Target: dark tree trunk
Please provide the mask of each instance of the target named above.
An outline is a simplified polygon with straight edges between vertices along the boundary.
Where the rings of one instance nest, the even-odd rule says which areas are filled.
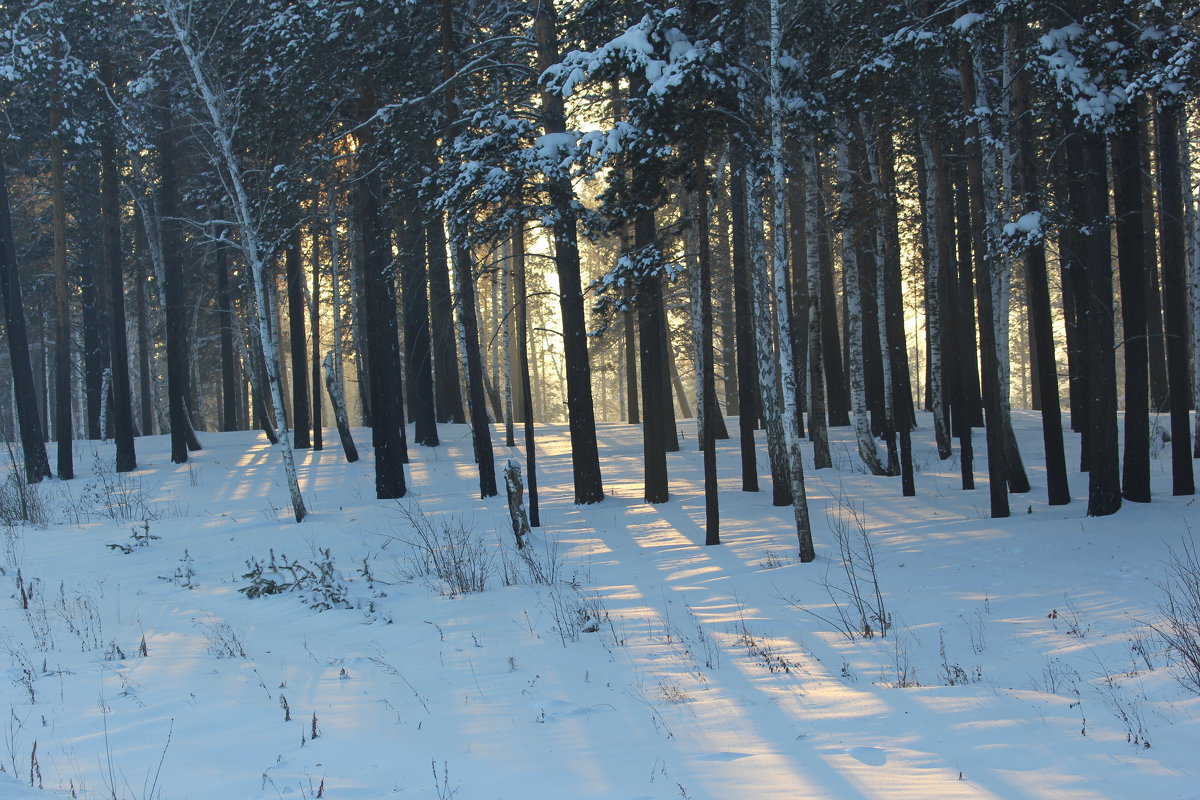
[[[1172,495],[1193,495],[1195,491],[1189,419],[1191,400],[1188,323],[1183,186],[1179,135],[1180,103],[1174,97],[1161,102],[1157,117],[1157,149],[1161,226],[1161,239],[1167,366],[1170,377],[1170,400],[1172,471]]]
[[[983,402],[985,414],[991,512],[993,518],[1009,517],[1007,454],[1002,441],[1003,430],[992,289],[992,271],[986,233],[987,227],[983,202],[983,168],[980,141],[981,130],[977,120],[967,124],[967,166],[972,240],[975,244],[975,273],[978,303],[978,321]],[[963,109],[969,115],[974,115],[977,101],[972,58],[964,44],[961,54],[959,71],[963,97]]]
[[[466,246],[456,245],[454,270],[459,301],[459,323],[462,327],[466,351],[468,406],[475,459],[478,467],[481,498],[498,494],[491,434],[491,428],[487,415],[483,368],[480,350],[471,252]]]
[[[481,361],[472,257],[469,246],[460,236],[453,235],[452,227],[451,244],[454,248],[454,272],[456,284],[459,323],[462,327],[462,336],[467,373],[468,411],[470,418],[474,453],[479,472],[480,493],[483,498],[498,494],[490,426],[487,418],[483,368]],[[442,0],[441,31],[444,57],[443,76],[445,80],[444,101],[447,118],[451,121],[446,134],[448,139],[453,139],[457,132],[458,107],[454,78],[457,50],[453,25],[453,5],[451,0]],[[564,326],[568,319],[564,314]]]
[[[748,263],[746,204],[743,173],[746,168],[741,151],[735,148],[731,160],[730,196],[731,214],[732,271],[736,336],[737,376],[740,414],[739,421],[742,491],[759,492],[757,456],[754,432],[759,426],[759,393],[757,367],[757,346],[753,330]]]
[[[154,434],[154,401],[151,374],[152,367],[150,339],[151,324],[148,309],[147,292],[149,291],[146,270],[149,258],[148,247],[146,240],[146,221],[142,219],[142,224],[135,224],[136,240],[139,244],[136,265],[134,286],[135,314],[137,320],[139,399],[142,435],[148,436]]]
[[[1044,242],[1040,239],[1027,246],[1024,257],[1029,307],[1030,329],[1033,348],[1032,361],[1038,377],[1036,395],[1041,414],[1047,476],[1048,503],[1053,506],[1070,503],[1063,438],[1047,268]],[[1011,88],[1014,135],[1017,144],[1016,165],[1020,183],[1019,191],[1023,196],[1022,208],[1025,214],[1042,214],[1041,185],[1037,167],[1033,113],[1030,103],[1028,77],[1021,63],[1013,63]],[[1023,52],[1025,22],[1015,21],[1010,24],[1013,53]]]
[[[882,194],[885,250],[883,254],[884,310],[891,377],[893,422],[899,438],[900,469],[903,497],[915,496],[914,468],[912,455],[911,432],[915,422],[905,331],[898,221],[899,213],[895,182],[894,163],[895,157],[889,120],[881,120],[877,127],[879,134],[879,177]]]
[[[294,447],[298,449],[311,447],[310,433],[311,425],[307,361],[309,357],[305,329],[304,277],[301,263],[300,242],[300,233],[298,227],[292,234],[285,252],[285,274],[288,302],[290,357],[292,372],[292,420]]]
[[[405,454],[402,433],[404,425],[403,384],[401,377],[401,358],[396,315],[395,288],[391,267],[391,242],[384,228],[381,208],[385,190],[377,168],[365,168],[357,181],[356,199],[358,204],[359,229],[362,240],[365,328],[370,369],[369,389],[373,443],[375,450],[376,499],[394,499],[404,497],[407,492],[404,471]],[[372,118],[375,111],[375,101],[371,87],[363,86],[360,91],[359,119],[364,121]],[[373,138],[371,128],[363,128],[360,147],[369,151]]]
[[[427,291],[428,283],[425,259],[425,226],[419,216],[414,197],[406,193],[404,197],[404,218],[399,222],[401,239],[400,256],[401,279],[403,286],[404,332],[409,399],[414,425],[414,439],[418,445],[432,447],[440,444],[437,427]]]
[[[541,527],[536,476],[536,450],[528,335],[528,297],[524,224],[519,224],[514,230],[512,238],[514,267],[514,291],[516,303],[516,332],[521,395],[524,408],[524,428],[527,482],[529,497],[529,520],[531,527]]]
[[[103,129],[100,142],[101,158],[101,235],[105,282],[108,293],[109,329],[111,373],[110,386],[112,433],[116,448],[115,469],[119,474],[137,469],[129,365],[129,351],[126,332],[125,291],[122,262],[120,217],[121,200],[113,121],[107,121]],[[111,69],[106,62],[102,67],[102,78],[108,85],[112,83]],[[140,296],[142,289],[140,285],[133,290]]]
[[[554,258],[559,281],[560,305],[563,324],[568,413],[576,503],[587,504],[601,501],[604,496],[596,436],[591,384],[591,370],[588,357],[586,320],[583,305],[574,193],[568,176],[550,178],[548,189],[550,204],[554,211],[553,218]],[[544,70],[559,61],[554,7],[552,0],[538,2],[534,28],[537,41],[539,68]],[[552,92],[542,92],[542,115],[546,133],[562,133],[567,129],[562,97]]]
[[[0,287],[3,297],[5,326],[10,358],[14,396],[17,412],[26,479],[28,483],[36,483],[51,475],[47,457],[30,359],[30,354],[11,218],[6,172],[6,146],[0,136]]]
[[[1140,183],[1142,201],[1143,257],[1143,269],[1146,276],[1148,368],[1152,412],[1161,412],[1169,408],[1169,382],[1167,374],[1163,320],[1163,302],[1161,293],[1158,258],[1157,225],[1154,182],[1149,166],[1151,162],[1154,137],[1151,125],[1153,114],[1145,98],[1139,100],[1137,108],[1139,149],[1141,166]]]
[[[818,190],[818,205],[820,220],[812,223],[817,229],[820,272],[820,294],[822,334],[822,361],[824,365],[827,399],[828,423],[829,427],[846,427],[850,425],[850,402],[846,372],[844,365],[841,331],[838,322],[833,253],[833,233],[826,222],[826,210],[823,192]],[[821,171],[818,155],[817,171],[819,179]]]
[[[50,150],[52,227],[55,286],[54,434],[57,445],[57,472],[60,480],[74,479],[71,359],[71,329],[69,313],[70,287],[67,274],[66,233],[66,206],[64,164],[64,147],[61,135],[62,111],[56,88],[50,111]]]
[[[661,285],[658,271],[660,258],[653,210],[642,207],[635,216],[635,251],[641,269],[637,289],[637,304],[641,365],[641,385],[643,400],[643,423],[644,500],[649,503],[662,503],[669,499],[668,470],[666,456],[666,407],[672,400],[661,390],[661,377],[665,372],[665,355],[662,350],[664,343],[660,334]]]
[[[705,544],[709,546],[720,544],[719,500],[718,491],[715,442],[720,412],[716,400],[715,373],[713,342],[712,282],[708,224],[708,175],[705,163],[706,137],[700,134],[693,137],[691,191],[697,230],[699,279],[701,359],[700,397],[697,402],[703,421],[700,429],[705,493]]]
[[[188,459],[188,432],[190,428],[186,407],[189,377],[187,334],[187,311],[183,259],[183,237],[179,215],[178,186],[174,121],[168,117],[165,122],[159,145],[160,167],[160,210],[159,219],[163,250],[165,321],[166,335],[168,411],[170,425],[171,459],[173,463],[185,463]]]
[[[1150,502],[1149,396],[1145,257],[1141,181],[1142,168],[1135,107],[1127,105],[1118,112],[1117,129],[1110,138],[1111,150],[1118,264],[1120,281],[1123,340],[1120,345],[1124,356],[1124,393],[1125,407],[1121,489],[1125,499],[1135,502]]]
[[[459,364],[453,318],[453,301],[451,293],[444,220],[438,212],[427,220],[426,239],[429,274],[429,308],[432,331],[433,372],[435,385],[436,422],[462,424],[466,421],[460,386]]]
[[[104,277],[104,242],[98,248],[90,232],[81,231],[80,300],[83,333],[84,403],[86,434],[89,440],[98,440],[104,437],[105,395],[105,373],[109,366],[110,338],[106,329],[107,315],[104,311],[107,283]],[[106,221],[103,210],[90,199],[86,199],[80,216],[85,219],[100,219],[101,235]]]
[[[316,224],[312,225],[311,235],[312,279],[309,313],[311,340],[311,367],[312,389],[311,399],[312,445],[313,450],[323,450],[323,431],[321,387],[320,314],[320,238]]]
[[[714,195],[714,209],[713,221],[716,226],[717,248],[714,255],[714,280],[720,279],[719,287],[715,290],[719,304],[721,335],[720,339],[723,391],[726,407],[725,413],[732,416],[741,416],[736,351],[736,328],[733,291],[730,233],[730,206],[727,185],[721,183]]]
[[[629,424],[641,424],[641,417],[639,403],[637,357],[637,331],[635,311],[632,306],[633,294],[627,291],[624,299],[627,307],[622,312],[622,337],[623,359],[626,396],[627,420]]]
[[[234,352],[233,321],[233,311],[229,283],[229,266],[228,255],[225,247],[221,246],[217,251],[215,261],[220,352],[222,383],[222,431],[238,431],[240,419],[239,406],[238,376]]]

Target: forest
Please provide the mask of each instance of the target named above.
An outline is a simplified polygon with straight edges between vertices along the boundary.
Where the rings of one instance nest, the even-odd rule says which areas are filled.
[[[1011,420],[1014,407],[1040,411],[1048,504],[1069,504],[1068,473],[1087,472],[1087,515],[1113,515],[1124,502],[1149,503],[1151,448],[1167,443],[1173,495],[1193,495],[1200,275],[1197,150],[1200,11],[1184,0],[871,0],[867,2],[588,0],[5,0],[0,3],[0,268],[5,340],[0,429],[26,481],[73,478],[75,441],[112,439],[118,474],[138,468],[138,437],[169,432],[172,462],[185,463],[210,431],[263,430],[287,474],[294,519],[307,515],[293,452],[325,447],[334,422],[347,460],[358,458],[350,427],[369,427],[377,499],[403,498],[410,450],[439,446],[439,425],[469,422],[480,496],[498,494],[495,447],[522,439],[533,526],[538,524],[535,423],[566,422],[576,504],[605,498],[605,463],[595,435],[598,420],[641,424],[645,502],[669,499],[668,451],[703,450],[707,544],[721,541],[716,445],[739,420],[742,491],[760,491],[754,428],[765,429],[773,504],[793,508],[801,562],[814,558],[801,448],[820,470],[832,466],[829,428],[849,427],[863,471],[893,478],[896,496],[914,494],[913,438],[935,440],[940,459],[957,458],[964,490],[986,481],[990,516],[1003,518],[1030,483]],[[1079,434],[1079,457],[1068,462],[1063,436]]]

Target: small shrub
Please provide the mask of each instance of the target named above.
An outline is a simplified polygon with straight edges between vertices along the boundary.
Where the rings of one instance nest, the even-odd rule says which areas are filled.
[[[152,541],[161,539],[161,537],[150,533],[150,527],[148,519],[143,521],[142,527],[135,527],[131,528],[131,543],[110,543],[106,546],[114,550],[118,550],[124,554],[128,555],[132,553],[135,548],[148,547]]]
[[[461,594],[485,591],[489,581],[495,571],[495,550],[484,541],[482,536],[470,530],[458,518],[431,519],[414,506],[401,506],[401,511],[408,523],[407,535],[394,537],[410,547],[408,577],[423,577],[435,579],[435,588],[442,594],[453,597]]]
[[[3,478],[0,482],[0,521],[10,527],[19,522],[25,522],[34,527],[46,527],[50,521],[49,512],[40,492],[39,484],[31,484],[27,482],[23,464],[19,463],[17,455],[10,443],[8,447],[9,461]]]
[[[245,648],[238,633],[226,622],[222,621],[214,623],[200,625],[205,631],[207,642],[207,651],[217,658],[235,658],[245,660],[247,656]]]
[[[1177,681],[1189,691],[1200,695],[1200,564],[1194,544],[1189,540],[1184,540],[1179,550],[1170,550],[1166,577],[1159,585],[1162,595],[1159,605],[1160,618],[1157,623],[1150,626],[1162,640]]]
[[[353,608],[348,599],[349,588],[338,577],[329,548],[318,549],[319,560],[305,564],[297,560],[291,560],[282,552],[278,558],[271,548],[268,563],[264,564],[254,557],[246,561],[248,572],[241,577],[250,580],[249,584],[237,590],[250,599],[284,593],[297,593],[303,603],[319,611]]]

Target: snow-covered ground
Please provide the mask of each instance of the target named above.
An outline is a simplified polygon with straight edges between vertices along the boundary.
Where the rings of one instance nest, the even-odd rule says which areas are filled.
[[[370,458],[347,466],[339,448],[297,454],[309,519],[292,523],[279,456],[255,433],[201,434],[204,447],[187,465],[171,465],[163,436],[138,440],[139,471],[124,479],[111,474],[111,445],[77,444],[81,478],[36,487],[50,524],[7,528],[0,560],[0,798],[43,798],[28,785],[80,798],[522,798],[1174,798],[1199,798],[1200,699],[1181,688],[1154,632],[1168,552],[1191,537],[1194,498],[1171,498],[1169,452],[1155,455],[1155,500],[1102,520],[1085,517],[1086,475],[1071,474],[1075,503],[1051,509],[1045,502],[1038,417],[1025,413],[1017,424],[1035,490],[1014,498],[1011,519],[989,520],[984,458],[977,459],[977,490],[960,491],[957,460],[938,462],[925,416],[917,436],[917,498],[901,498],[899,480],[862,475],[846,428],[833,431],[836,469],[806,473],[819,560],[799,565],[790,509],[772,507],[768,476],[757,494],[741,493],[736,438],[719,443],[723,546],[704,547],[700,463],[691,422],[682,425],[684,451],[670,456],[672,500],[658,507],[641,503],[640,431],[615,423],[600,428],[607,501],[591,508],[573,506],[566,427],[540,426],[539,467],[543,528],[534,532],[532,565],[516,554],[503,496],[479,501],[466,427],[442,426],[443,447],[412,449],[409,498],[376,502]],[[463,593],[425,572],[425,545],[458,547],[463,582],[486,580],[485,591]],[[889,620],[887,635],[863,638],[836,531],[851,553],[873,633]],[[249,598],[241,590],[304,576],[305,589]]]

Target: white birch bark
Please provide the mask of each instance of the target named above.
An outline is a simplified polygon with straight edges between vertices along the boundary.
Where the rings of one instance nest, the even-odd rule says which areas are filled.
[[[747,236],[751,287],[751,303],[759,372],[761,410],[766,429],[768,450],[773,476],[787,476],[787,452],[781,414],[772,337],[773,330],[770,303],[769,267],[766,254],[761,180],[752,167],[747,167],[746,174]]]
[[[980,126],[982,165],[982,189],[985,219],[985,263],[990,271],[991,289],[993,301],[993,327],[996,345],[998,397],[1000,409],[1000,432],[1007,455],[1009,484],[1012,491],[1028,491],[1027,480],[1011,420],[1011,374],[1009,328],[1013,254],[1000,245],[1002,228],[1003,194],[998,176],[1011,176],[1016,158],[1008,137],[995,127],[999,125],[998,117],[1011,118],[1011,113],[997,114],[991,109],[986,75],[978,48],[972,48],[972,60],[976,87],[977,109],[983,111]]]
[[[297,472],[288,436],[279,371],[279,350],[277,334],[270,329],[267,318],[268,302],[256,222],[242,178],[240,163],[233,152],[232,129],[225,119],[223,109],[204,71],[199,56],[193,47],[179,14],[178,0],[160,0],[192,74],[193,87],[200,96],[212,125],[212,135],[227,173],[229,198],[239,230],[239,241],[243,255],[251,269],[257,298],[258,332],[262,344],[269,388],[278,424],[279,441],[276,446],[283,460],[294,517],[298,523],[303,520],[307,513],[299,487]]]
[[[928,335],[929,386],[934,420],[935,437],[941,459],[950,457],[950,433],[945,413],[944,389],[943,385],[941,339],[942,331],[940,286],[939,279],[942,269],[940,244],[946,232],[941,231],[936,201],[935,175],[937,171],[932,149],[926,139],[922,138],[921,151],[926,177],[923,198],[924,223],[927,253],[924,274],[925,304],[925,316]]]
[[[980,128],[982,161],[982,191],[986,231],[985,242],[981,243],[988,255],[985,261],[990,272],[990,282],[993,301],[993,327],[996,343],[998,389],[1002,418],[1007,419],[1011,414],[1010,385],[1009,309],[1011,293],[1011,260],[1006,251],[998,246],[1001,233],[1001,188],[999,184],[997,170],[1006,168],[1011,162],[1010,148],[1000,148],[998,132],[994,130],[995,114],[990,106],[987,77],[977,50],[973,49],[972,57],[977,95],[977,113],[981,114]]]
[[[695,191],[683,191],[682,196],[683,204],[685,253],[684,258],[687,265],[694,373],[694,395],[696,406],[697,436],[698,447],[703,447],[703,435],[705,420],[705,409],[703,385],[703,340],[701,282],[699,258],[698,221],[695,216],[698,203]]]
[[[809,433],[814,446],[814,460],[816,469],[831,468],[832,464],[828,435],[822,341],[822,313],[832,313],[821,306],[820,267],[819,244],[816,229],[820,218],[818,201],[819,179],[816,150],[811,139],[804,142],[802,151],[804,167],[807,173],[807,190],[805,195],[806,211],[809,227],[806,239],[806,278],[808,286],[809,314],[809,378],[810,398]]]
[[[770,26],[768,112],[770,128],[770,153],[773,195],[773,217],[772,222],[774,287],[779,333],[779,354],[782,397],[782,425],[785,442],[789,477],[801,562],[808,562],[815,558],[804,480],[799,421],[800,405],[794,365],[793,338],[788,310],[789,290],[786,272],[786,184],[782,122],[781,81],[782,30],[780,18],[779,0],[770,0]]]
[[[860,456],[871,473],[875,475],[886,475],[886,469],[880,458],[875,440],[871,431],[866,399],[863,341],[863,320],[857,255],[854,248],[852,229],[842,231],[844,288],[846,299],[846,328],[850,384],[851,412]],[[853,206],[852,189],[853,176],[849,164],[848,142],[849,132],[843,119],[838,126],[838,168],[842,208],[847,210]]]

